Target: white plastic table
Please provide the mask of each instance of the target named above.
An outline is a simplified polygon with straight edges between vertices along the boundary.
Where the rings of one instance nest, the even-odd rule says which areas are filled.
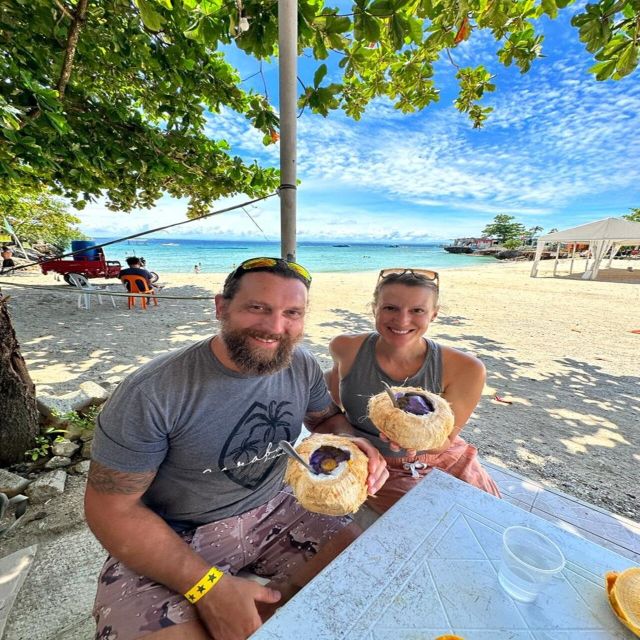
[[[454,633],[470,640],[629,640],[636,638],[616,618],[610,608],[604,588],[604,574],[610,570],[620,571],[632,565],[632,561],[570,533],[543,519],[485,493],[442,472],[434,471],[373,525],[252,636],[252,640],[332,640],[341,638],[375,640],[432,640],[441,634]],[[559,544],[568,562],[563,572],[531,605],[517,602],[503,592],[497,579],[503,529],[513,525],[524,525],[538,530]]]

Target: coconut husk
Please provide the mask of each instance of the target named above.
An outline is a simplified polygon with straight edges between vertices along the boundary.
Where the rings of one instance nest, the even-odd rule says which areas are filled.
[[[640,567],[632,567],[620,573],[614,572],[610,572],[606,574],[606,587],[610,603],[612,608],[619,620],[637,636],[640,637]]]
[[[367,498],[368,458],[350,439],[326,434],[315,434],[303,440],[295,449],[305,461],[309,462],[312,453],[323,446],[335,447],[350,453],[350,458],[338,467],[334,475],[314,475],[295,460],[289,458],[284,481],[292,487],[295,497],[306,510],[332,516],[341,516],[356,512]]]
[[[454,415],[447,401],[435,394],[416,387],[395,387],[389,387],[393,393],[401,393],[414,392],[423,395],[434,406],[434,411],[425,415],[414,415],[394,406],[387,392],[385,391],[371,397],[368,403],[368,415],[373,424],[387,437],[405,449],[426,450],[437,449],[444,445],[454,426]]]

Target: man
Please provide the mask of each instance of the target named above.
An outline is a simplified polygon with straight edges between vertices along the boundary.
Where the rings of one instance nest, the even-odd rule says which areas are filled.
[[[152,283],[152,276],[150,272],[143,268],[140,258],[134,256],[126,258],[128,268],[121,270],[118,275],[119,278],[130,275],[133,276],[140,276],[146,281],[146,290],[150,290],[153,288]],[[127,288],[129,288],[129,283],[125,282]]]
[[[2,266],[0,270],[0,275],[5,275],[3,274],[8,273],[15,267],[15,263],[12,257],[13,253],[11,249],[7,246],[2,246],[0,254],[2,258]]]
[[[298,587],[320,569],[318,550],[345,526],[346,520],[305,512],[281,485],[286,460],[276,444],[281,440],[296,441],[303,421],[310,430],[352,433],[350,425],[330,400],[320,367],[310,354],[295,345],[302,339],[311,276],[301,265],[274,258],[257,258],[245,261],[226,278],[222,294],[215,297],[216,316],[220,323],[219,335],[149,362],[120,385],[98,418],[85,501],[88,525],[110,554],[100,577],[94,612],[98,625],[98,638],[161,640],[234,640],[247,638],[261,623],[257,603],[273,604],[281,600],[279,591],[233,575],[244,567],[277,583],[295,580]],[[353,439],[369,458],[368,492],[374,495],[388,476],[381,455],[365,440]]]

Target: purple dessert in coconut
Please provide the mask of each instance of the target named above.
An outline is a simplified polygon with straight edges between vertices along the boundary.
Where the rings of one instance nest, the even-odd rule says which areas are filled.
[[[422,451],[438,449],[445,443],[454,426],[454,417],[448,402],[436,394],[414,387],[390,387],[383,382],[386,390],[370,398],[368,405],[368,416],[376,427],[391,441],[397,443],[401,448]]]

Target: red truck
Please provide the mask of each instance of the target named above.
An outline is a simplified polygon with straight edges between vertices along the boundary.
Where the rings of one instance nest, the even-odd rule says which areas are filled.
[[[71,284],[69,280],[69,274],[78,274],[82,275],[88,279],[93,278],[117,278],[122,268],[120,261],[108,261],[100,249],[98,259],[78,259],[77,257],[73,259],[53,259],[44,261],[40,264],[43,274],[51,272],[57,273],[63,276],[66,283]]]

